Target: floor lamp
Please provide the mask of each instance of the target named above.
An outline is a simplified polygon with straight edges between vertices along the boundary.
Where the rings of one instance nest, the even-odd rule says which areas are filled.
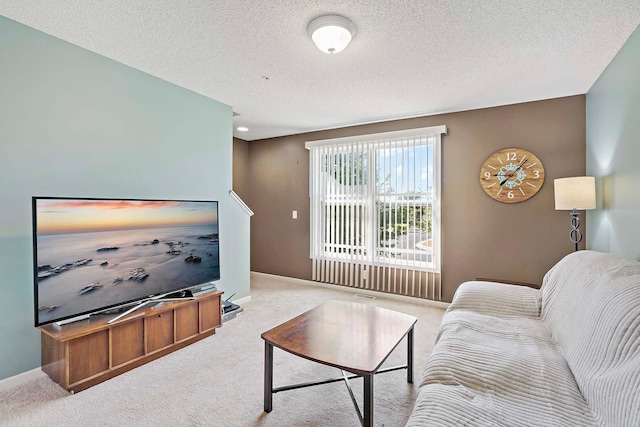
[[[570,239],[575,245],[575,251],[579,251],[579,243],[582,239],[582,235],[579,229],[580,222],[578,210],[596,209],[595,177],[580,176],[582,177],[573,177],[554,179],[555,210],[571,210],[571,230],[569,235]]]

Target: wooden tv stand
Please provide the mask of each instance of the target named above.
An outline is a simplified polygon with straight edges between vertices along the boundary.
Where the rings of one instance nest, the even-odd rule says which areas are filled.
[[[85,389],[214,334],[216,328],[222,326],[221,305],[221,291],[212,291],[198,296],[193,300],[160,303],[156,305],[142,308],[111,324],[106,323],[116,315],[97,315],[85,320],[61,326],[51,324],[41,327],[41,356],[42,370],[63,387],[73,393]]]

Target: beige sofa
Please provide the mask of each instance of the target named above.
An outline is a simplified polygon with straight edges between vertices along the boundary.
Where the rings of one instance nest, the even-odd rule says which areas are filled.
[[[640,262],[593,251],[581,251],[566,256],[546,274],[540,290],[507,284],[475,281],[461,285],[443,319],[438,339],[421,379],[415,408],[406,426],[640,426]]]

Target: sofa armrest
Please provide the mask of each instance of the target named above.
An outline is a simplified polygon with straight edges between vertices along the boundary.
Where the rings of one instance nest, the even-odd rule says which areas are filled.
[[[487,278],[477,278],[474,280],[478,281],[491,282],[495,282],[507,284],[512,285],[523,286],[530,287],[535,289],[539,289],[541,288],[541,284],[532,283],[524,282],[511,281],[499,279]]]
[[[541,290],[523,286],[515,286],[505,283],[482,281],[469,281],[460,285],[447,311],[464,310],[495,316],[522,316],[536,318],[540,316],[541,306]]]

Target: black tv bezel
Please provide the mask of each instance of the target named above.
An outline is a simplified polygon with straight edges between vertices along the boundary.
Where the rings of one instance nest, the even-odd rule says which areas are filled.
[[[146,201],[169,202],[200,203],[215,203],[218,229],[218,242],[220,242],[220,206],[218,200],[175,199],[122,198],[75,197],[61,196],[32,196],[32,240],[33,262],[33,279],[34,323],[35,327],[40,327],[78,317],[99,313],[116,308],[130,306],[143,301],[152,299],[194,288],[221,280],[222,273],[220,267],[218,277],[209,281],[184,287],[173,289],[168,292],[164,292],[152,294],[145,296],[78,313],[39,323],[38,314],[38,268],[37,245],[37,217],[36,204],[38,200],[60,200],[115,201]],[[218,246],[218,263],[220,266],[220,246]]]

